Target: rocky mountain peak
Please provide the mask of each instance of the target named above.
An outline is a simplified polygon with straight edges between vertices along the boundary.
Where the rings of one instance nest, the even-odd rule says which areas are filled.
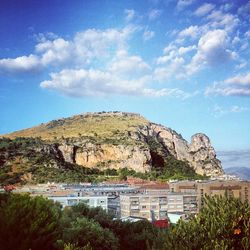
[[[47,142],[44,151],[50,154],[55,154],[57,158],[63,159],[63,161],[90,168],[99,168],[103,169],[112,168],[116,169],[125,168],[132,169],[138,172],[145,172],[149,171],[156,165],[163,165],[167,157],[171,156],[179,160],[187,162],[190,167],[194,169],[196,173],[204,175],[213,176],[219,175],[223,173],[220,161],[216,157],[215,149],[211,146],[210,139],[205,134],[199,133],[192,136],[190,144],[179,134],[174,130],[161,125],[150,122],[138,114],[114,111],[115,112],[109,112],[87,113],[64,119],[55,120],[42,125],[10,134],[5,136],[10,138],[23,137],[38,137]]]

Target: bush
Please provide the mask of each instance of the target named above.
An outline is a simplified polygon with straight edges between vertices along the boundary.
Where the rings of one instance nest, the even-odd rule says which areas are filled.
[[[166,243],[166,249],[216,249],[231,249],[237,250],[250,249],[250,206],[246,203],[242,203],[239,199],[222,197],[205,197],[205,205],[197,216],[187,223],[182,221],[178,222],[176,226],[172,227],[169,232]]]

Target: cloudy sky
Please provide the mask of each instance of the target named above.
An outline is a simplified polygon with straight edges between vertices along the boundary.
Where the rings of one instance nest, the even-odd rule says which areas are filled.
[[[47,1],[13,0],[0,2],[0,120],[0,134],[28,127],[57,118],[66,117],[77,113],[116,110],[140,113],[150,120],[171,127],[180,133],[189,141],[192,134],[202,131],[209,136],[216,151],[250,150],[250,1],[229,1],[169,0],[90,0],[53,0]]]

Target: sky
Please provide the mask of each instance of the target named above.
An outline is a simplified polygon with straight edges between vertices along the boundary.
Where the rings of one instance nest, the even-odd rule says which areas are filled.
[[[151,121],[161,124],[176,130],[189,142],[192,135],[199,132],[207,134],[210,138],[213,146],[222,158],[235,152],[244,158],[250,151],[250,1],[246,1],[153,0],[73,0],[47,0],[41,1],[23,0],[0,1],[0,134],[6,133],[26,128],[55,119],[86,112],[109,111],[123,111],[139,113]],[[238,166],[250,166],[249,157],[244,161]]]

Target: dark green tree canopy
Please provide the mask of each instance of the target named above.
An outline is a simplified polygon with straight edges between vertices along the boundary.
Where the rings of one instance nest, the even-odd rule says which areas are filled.
[[[1,249],[10,250],[14,249],[23,250],[32,249],[36,250],[51,249],[55,249],[55,243],[60,233],[59,229],[61,213],[61,209],[59,205],[49,200],[39,197],[35,197],[33,198],[28,195],[10,194],[0,194],[0,243]]]

